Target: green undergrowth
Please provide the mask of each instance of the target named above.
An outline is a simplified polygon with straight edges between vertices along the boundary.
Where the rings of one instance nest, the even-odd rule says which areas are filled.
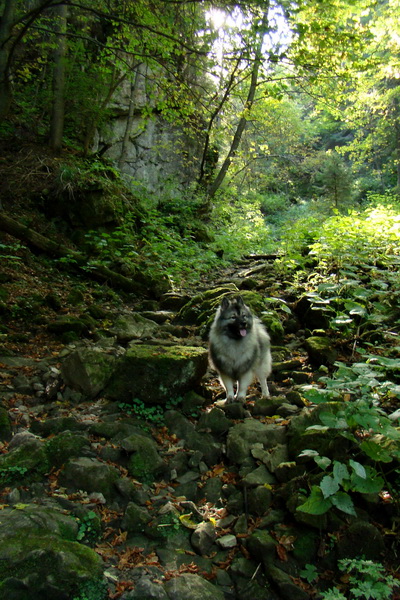
[[[319,515],[335,508],[349,515],[357,516],[355,498],[360,494],[378,495],[393,506],[396,513],[400,516],[400,432],[398,428],[398,416],[391,417],[391,410],[398,407],[400,396],[400,359],[392,359],[382,356],[364,354],[364,361],[347,365],[341,362],[336,363],[337,371],[330,377],[322,377],[317,384],[304,386],[303,394],[308,403],[326,405],[326,409],[319,412],[320,424],[310,426],[307,430],[333,434],[343,441],[343,447],[348,448],[346,459],[336,460],[331,456],[321,456],[316,450],[306,449],[299,456],[314,460],[318,468],[319,476],[315,479],[315,473],[311,468],[310,493],[306,501],[296,509],[310,514]],[[335,411],[329,409],[334,402]]]
[[[333,588],[325,592],[321,596],[323,600],[345,600],[358,598],[368,600],[388,600],[393,597],[392,594],[394,589],[397,585],[397,581],[392,576],[387,574],[382,564],[370,560],[366,560],[362,559],[341,559],[338,564],[339,568],[348,582],[348,595],[344,595],[337,587]]]

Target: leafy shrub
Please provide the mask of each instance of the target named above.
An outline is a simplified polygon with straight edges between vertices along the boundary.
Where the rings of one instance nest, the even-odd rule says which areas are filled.
[[[396,580],[385,572],[385,568],[379,563],[374,562],[370,560],[358,559],[341,559],[338,564],[341,571],[349,576],[350,594],[349,598],[365,598],[365,600],[389,600],[392,596],[393,589],[397,586]],[[346,596],[341,593],[336,587],[322,594],[323,600],[346,600]]]
[[[335,415],[330,411],[321,411],[319,417],[322,425],[313,425],[309,429],[322,431],[333,430],[340,436],[352,443],[352,457],[345,464],[320,455],[314,450],[304,450],[301,455],[311,457],[323,471],[323,476],[318,485],[312,486],[310,495],[306,502],[299,506],[298,510],[312,514],[322,514],[334,507],[348,514],[356,514],[350,492],[369,493],[379,493],[386,484],[396,504],[398,500],[399,490],[396,482],[397,468],[390,475],[382,466],[400,460],[400,433],[378,404],[389,395],[400,395],[399,386],[387,378],[387,369],[400,370],[400,360],[376,356],[369,356],[366,363],[356,363],[350,367],[337,362],[338,370],[332,378],[325,377],[320,380],[326,387],[307,386],[302,390],[306,399],[314,403],[322,403],[337,400],[345,400]]]

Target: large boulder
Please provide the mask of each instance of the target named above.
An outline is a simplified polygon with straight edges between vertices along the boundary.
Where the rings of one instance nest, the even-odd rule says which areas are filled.
[[[286,432],[283,426],[275,425],[267,425],[259,421],[252,419],[248,419],[236,425],[230,429],[227,438],[227,456],[233,463],[241,464],[252,455],[252,451],[255,447],[259,449],[261,443],[265,449],[272,448],[278,445],[284,444],[286,440]]]
[[[81,347],[69,355],[63,363],[61,368],[64,381],[69,387],[82,393],[89,398],[93,398],[97,396],[107,383],[113,371],[116,358],[95,347],[91,348]]]
[[[309,355],[310,359],[316,366],[327,365],[332,365],[336,361],[338,354],[334,347],[331,339],[325,336],[311,336],[305,340],[305,347]]]
[[[134,339],[144,339],[152,337],[158,330],[159,326],[156,322],[136,313],[125,315],[120,315],[110,329],[111,333],[116,336],[118,341],[122,343],[130,341]]]
[[[164,462],[160,456],[159,456],[156,443],[150,438],[144,435],[138,434],[132,434],[121,441],[120,445],[129,456],[128,466],[128,470],[131,476],[137,479],[148,482],[152,480],[156,474],[160,474],[164,470],[165,466]]]
[[[106,388],[105,395],[110,399],[128,402],[136,398],[148,403],[161,403],[183,395],[199,382],[206,372],[208,363],[208,354],[205,348],[185,346],[174,346],[136,345],[132,344],[124,355],[118,361],[117,367]]]
[[[115,467],[103,463],[97,459],[83,457],[72,459],[68,461],[61,472],[60,477],[60,484],[74,491],[83,490],[89,493],[101,493],[108,501],[112,500],[116,492],[115,484],[119,478],[119,472]]]
[[[97,587],[97,600],[103,600],[106,594],[102,579],[102,560],[93,550],[75,541],[78,531],[77,520],[50,506],[40,506],[24,504],[13,508],[3,508],[0,524],[0,600],[38,600],[44,598],[57,598],[64,600],[75,597],[84,597],[84,589]]]
[[[34,436],[26,435],[15,445],[11,444],[9,452],[0,455],[0,487],[18,484],[22,482],[41,480],[49,468],[49,464],[44,443]]]

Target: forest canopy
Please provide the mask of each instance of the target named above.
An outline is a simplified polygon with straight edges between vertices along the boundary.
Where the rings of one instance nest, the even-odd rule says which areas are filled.
[[[0,135],[8,148],[37,144],[48,148],[56,162],[45,167],[54,173],[55,182],[27,192],[47,206],[51,197],[53,204],[69,206],[52,211],[52,216],[76,211],[86,228],[117,224],[127,232],[136,218],[123,204],[116,180],[141,201],[142,209],[153,212],[144,227],[161,218],[146,238],[155,236],[171,264],[182,241],[205,243],[207,252],[234,258],[244,252],[285,249],[314,241],[314,233],[329,215],[397,204],[400,187],[400,52],[400,0],[265,1],[232,2],[124,0],[71,1],[41,0],[18,2],[4,0],[0,28]],[[112,212],[122,211],[124,218],[104,216],[90,222],[92,211],[88,197],[95,188],[106,188],[113,198]],[[238,231],[234,245],[228,231]]]
[[[140,110],[144,129],[149,120],[161,117],[201,140],[194,171],[199,188],[212,198],[223,184],[240,189],[281,193],[294,199],[325,196],[336,206],[352,197],[364,198],[366,192],[398,188],[400,175],[399,58],[399,0],[376,2],[371,0],[318,2],[314,1],[193,2],[177,1],[80,2],[47,0],[17,3],[5,0],[0,29],[0,111],[3,135],[18,124],[30,129],[30,134],[46,140],[55,151],[67,146],[79,148],[85,155],[90,155],[96,133],[112,115],[112,104],[122,85],[134,86],[143,77],[145,98],[133,110]]]

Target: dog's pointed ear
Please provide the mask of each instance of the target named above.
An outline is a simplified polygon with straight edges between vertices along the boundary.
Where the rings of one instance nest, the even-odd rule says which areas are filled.
[[[243,298],[241,296],[237,296],[236,301],[239,306],[244,306],[245,304]]]
[[[230,302],[227,296],[225,296],[222,298],[221,305],[221,309],[223,310],[227,309],[230,303]]]

